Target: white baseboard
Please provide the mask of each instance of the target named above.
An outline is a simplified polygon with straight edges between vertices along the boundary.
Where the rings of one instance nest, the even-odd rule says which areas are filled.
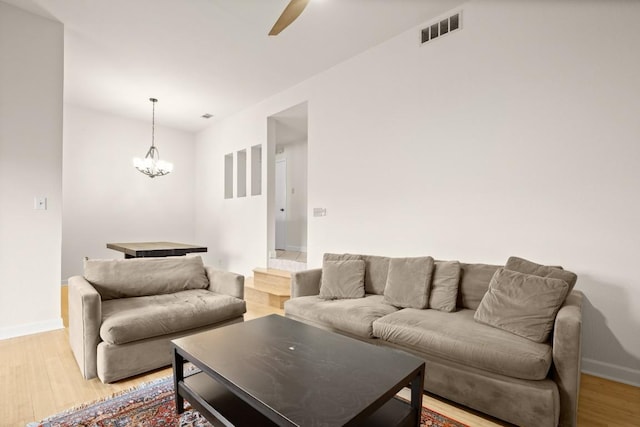
[[[16,337],[49,331],[64,328],[61,317],[57,319],[52,319],[44,321],[25,324],[4,328],[0,328],[0,340],[2,340]]]
[[[295,246],[287,245],[286,248],[287,251],[296,252],[307,252],[307,247],[305,246]]]
[[[636,387],[640,387],[640,370],[620,366],[587,358],[582,358],[582,372],[588,374],[631,385]]]

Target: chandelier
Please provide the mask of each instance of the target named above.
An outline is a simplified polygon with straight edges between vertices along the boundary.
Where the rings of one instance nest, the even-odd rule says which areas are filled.
[[[159,151],[155,146],[154,142],[155,124],[155,104],[158,100],[154,98],[149,98],[153,105],[152,116],[152,143],[143,160],[137,157],[133,159],[133,163],[137,170],[152,178],[169,174],[173,169],[173,164],[162,160],[160,160]]]

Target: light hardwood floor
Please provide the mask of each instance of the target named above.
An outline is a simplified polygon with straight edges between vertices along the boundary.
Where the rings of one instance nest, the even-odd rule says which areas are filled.
[[[68,344],[68,334],[66,329],[0,341],[0,426],[23,426],[28,422],[39,420],[72,407],[107,397],[145,382],[171,374],[171,368],[166,368],[113,384],[103,384],[97,379],[87,381],[82,378]],[[583,374],[579,410],[579,426],[591,427],[620,426],[640,426],[640,389]],[[496,426],[503,425],[428,396],[425,396],[425,406],[472,426]],[[274,313],[283,314],[280,309],[248,303],[246,320]]]

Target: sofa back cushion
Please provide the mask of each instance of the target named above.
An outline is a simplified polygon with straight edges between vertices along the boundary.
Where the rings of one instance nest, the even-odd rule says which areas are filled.
[[[370,255],[363,255],[362,257],[365,262],[365,290],[367,294],[383,295],[387,281],[389,268],[390,259],[389,257]]]
[[[575,286],[577,280],[577,276],[575,273],[565,270],[561,267],[541,265],[519,257],[512,256],[507,261],[505,268],[509,270],[541,277],[560,279],[566,282],[569,286],[569,294]]]
[[[489,285],[494,274],[501,266],[497,265],[481,264],[472,264],[460,263],[461,270],[461,274],[458,293],[458,307],[476,310],[478,307],[489,287]]]
[[[146,258],[128,259],[84,259],[84,276],[100,294],[103,300],[163,294],[167,294],[190,289],[204,289],[208,287],[209,283],[201,257],[181,257]]]
[[[456,311],[456,307],[461,270],[459,261],[435,261],[433,277],[429,294],[429,299],[428,308],[434,309],[446,312],[452,312]]]
[[[329,261],[334,261],[357,260],[362,260],[362,255],[343,253],[345,254],[329,253],[324,253],[323,258],[323,263]]]

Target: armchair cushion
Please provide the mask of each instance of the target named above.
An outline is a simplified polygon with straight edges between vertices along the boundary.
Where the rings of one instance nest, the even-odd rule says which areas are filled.
[[[103,322],[100,328],[100,336],[102,340],[110,344],[121,344],[201,327],[239,316],[246,312],[245,301],[231,296],[217,294],[207,290],[195,289],[169,294],[108,300],[103,302],[102,309]]]
[[[95,288],[100,294],[103,301],[119,298],[125,298],[172,293],[192,289],[207,289],[209,283],[201,257],[187,257],[142,258],[134,259],[85,259],[84,266],[84,276]]]

